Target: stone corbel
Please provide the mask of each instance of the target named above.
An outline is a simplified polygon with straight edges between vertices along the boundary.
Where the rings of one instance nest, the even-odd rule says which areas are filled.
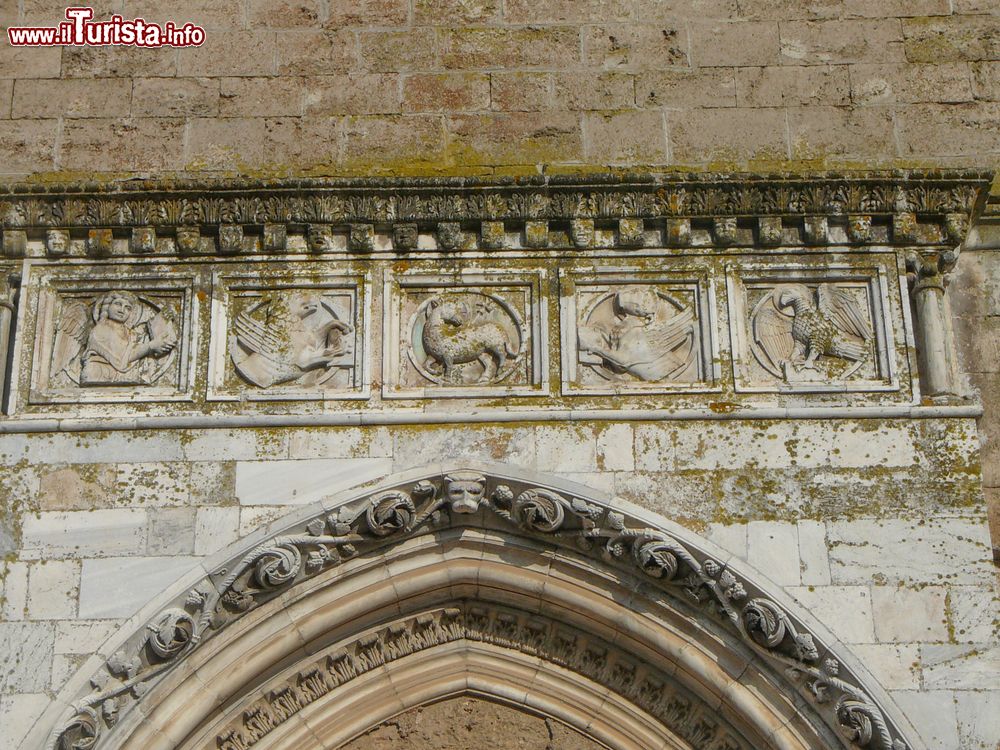
[[[16,305],[19,288],[19,278],[8,270],[0,269],[0,413],[6,413],[7,394],[10,385],[8,381],[13,344],[13,325],[16,314]]]
[[[915,310],[915,330],[918,347],[918,361],[922,387],[925,395],[933,398],[957,395],[956,360],[952,333],[947,312],[945,294],[947,275],[954,267],[957,260],[957,252],[949,250],[920,251],[914,250],[907,253],[906,260],[910,290]]]

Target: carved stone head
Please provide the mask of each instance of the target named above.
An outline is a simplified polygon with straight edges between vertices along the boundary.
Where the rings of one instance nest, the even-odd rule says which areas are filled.
[[[452,511],[456,513],[470,514],[476,512],[485,495],[486,481],[484,476],[478,472],[466,470],[460,470],[451,473],[445,477],[445,496],[451,504]]]
[[[62,256],[68,251],[70,242],[69,231],[61,229],[49,229],[46,233],[46,247],[47,253],[51,256]]]

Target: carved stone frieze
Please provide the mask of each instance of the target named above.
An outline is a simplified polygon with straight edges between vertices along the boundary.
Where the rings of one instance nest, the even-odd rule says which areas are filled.
[[[780,266],[729,268],[730,323],[733,336],[737,388],[747,390],[830,391],[894,390],[899,388],[897,371],[906,354],[896,350],[888,290],[889,267],[812,267],[806,264],[796,267]]]
[[[31,347],[30,400],[41,403],[170,399],[185,398],[189,394],[196,308],[192,277],[178,274],[166,278],[151,271],[122,278],[106,267],[56,273],[49,269],[30,276],[31,319],[25,322],[25,331],[33,329],[35,334],[22,344]]]
[[[401,276],[387,284],[385,335],[385,396],[404,397],[436,392],[443,395],[475,396],[509,392],[535,392],[541,384],[542,319],[545,313],[540,303],[539,274],[481,275],[477,278],[467,275],[459,279],[421,275]]]
[[[966,229],[955,218],[967,218],[983,205],[992,177],[983,171],[912,171],[821,173],[809,175],[677,174],[570,176],[543,176],[538,178],[366,180],[308,179],[271,180],[130,180],[122,183],[10,184],[0,187],[0,223],[5,257],[24,257],[28,237],[44,239],[45,229],[57,229],[87,240],[85,251],[93,257],[150,251],[129,241],[129,230],[148,227],[166,240],[160,251],[171,254],[282,252],[273,227],[312,227],[310,245],[313,252],[333,252],[336,244],[323,240],[323,227],[346,233],[352,250],[369,253],[375,246],[372,232],[383,229],[391,246],[396,224],[417,225],[436,236],[441,250],[467,250],[481,232],[463,232],[463,223],[503,222],[523,236],[525,248],[547,247],[551,230],[561,223],[596,221],[609,225],[609,241],[625,248],[646,245],[646,232],[660,233],[665,245],[685,245],[691,238],[668,223],[681,219],[699,223],[712,232],[718,245],[754,243],[749,223],[743,232],[738,220],[781,216],[801,244],[825,244],[826,234],[817,230],[827,221],[852,235],[852,241],[869,241],[856,231],[858,216],[868,217],[874,238],[888,243],[957,244]],[[580,224],[571,229],[576,247],[586,247]],[[406,234],[393,250],[404,253],[414,248]],[[483,247],[495,247],[493,229],[489,229]]]
[[[209,399],[248,399],[252,400],[330,398],[362,398],[366,396],[368,305],[370,290],[363,275],[322,275],[296,276],[295,269],[285,268],[270,273],[216,274],[213,319],[214,326],[210,367],[211,377]]]
[[[711,285],[705,273],[664,275],[622,271],[614,274],[564,273],[560,281],[563,291],[563,365],[565,372],[564,389],[567,393],[578,392],[592,393],[642,391],[667,392],[674,390],[711,389],[717,377],[712,355],[715,340],[714,313],[709,302]]]
[[[665,600],[735,637],[784,680],[782,688],[806,701],[849,747],[873,750],[905,750],[910,746],[869,693],[829,647],[757,585],[739,572],[672,534],[597,501],[531,483],[488,475],[471,469],[458,469],[371,492],[300,522],[233,559],[151,619],[110,658],[52,736],[49,748],[101,750],[124,714],[133,711],[155,681],[248,612],[348,558],[382,554],[401,541],[456,525],[491,528],[592,557],[596,564],[613,566],[623,576],[639,576],[662,591]],[[670,680],[590,634],[582,640],[568,626],[476,601],[413,618],[346,643],[282,686],[275,686],[260,703],[218,738],[226,748],[249,747],[278,724],[334,687],[410,652],[460,638],[481,639],[502,647],[527,651],[601,682],[655,715],[699,748],[709,742],[696,727],[710,720],[704,731],[714,737],[720,723],[690,704],[690,696],[671,696]],[[267,718],[275,710],[282,718],[277,722]]]

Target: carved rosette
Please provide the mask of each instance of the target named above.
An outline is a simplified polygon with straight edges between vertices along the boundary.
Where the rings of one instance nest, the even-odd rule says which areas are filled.
[[[595,554],[662,587],[663,591],[721,624],[791,677],[793,683],[855,747],[879,750],[907,750],[908,746],[855,677],[843,673],[838,660],[785,610],[737,572],[661,530],[649,528],[614,509],[544,487],[497,479],[465,469],[374,493],[343,506],[334,514],[323,514],[261,544],[211,578],[216,582],[211,589],[196,589],[152,619],[137,639],[114,655],[93,682],[95,687],[52,738],[52,750],[96,750],[118,719],[152,683],[204,642],[252,609],[297,583],[358,554],[379,554],[387,544],[452,525],[478,523],[471,507],[483,508],[514,530],[584,554]],[[478,638],[488,624],[490,643],[531,651],[589,675],[616,674],[621,693],[649,708],[650,696],[661,695],[662,683],[633,684],[629,664],[618,658],[611,673],[606,650],[589,643],[582,653],[564,640],[563,630],[547,633],[512,616],[490,614],[484,607],[471,607],[412,623],[407,647],[395,637],[368,639],[354,652],[331,656],[322,678],[311,672],[295,689],[294,696],[307,695],[285,711],[289,716],[335,685],[406,653],[413,643],[425,647],[459,637]],[[656,702],[654,713],[670,726],[689,714],[676,695],[665,705]],[[247,725],[239,730],[243,745],[220,738],[220,747],[249,747],[274,725],[268,720],[249,742],[245,731],[266,714],[247,714]],[[685,724],[684,737],[698,738],[697,724]],[[280,709],[281,701],[272,700],[268,711]]]

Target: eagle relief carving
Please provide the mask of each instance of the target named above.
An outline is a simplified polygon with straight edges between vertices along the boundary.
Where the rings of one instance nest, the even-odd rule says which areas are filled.
[[[136,385],[147,386],[156,384],[175,362],[178,337],[173,311],[165,304],[129,291],[112,290],[89,301],[73,298],[63,299],[56,326],[50,366],[50,380],[57,384],[64,379],[79,387]]]
[[[659,382],[697,379],[695,352],[696,320],[693,308],[652,286],[629,285],[602,295],[583,311],[577,334],[579,360],[607,380]]]
[[[751,348],[758,362],[771,374],[790,383],[803,381],[844,380],[855,374],[872,356],[873,329],[862,305],[850,289],[829,283],[820,283],[814,288],[798,283],[775,285],[755,306],[750,316]]]
[[[350,313],[340,308],[338,301],[318,293],[294,292],[286,298],[264,297],[252,303],[235,316],[233,334],[230,340],[230,355],[235,369],[244,380],[260,388],[282,385],[301,387],[333,387],[335,374],[344,370],[353,370],[355,365],[354,328],[349,322]]]
[[[526,335],[523,323],[514,307],[499,295],[474,292],[454,292],[437,294],[425,300],[416,311],[411,321],[412,334],[408,353],[414,366],[422,376],[433,383],[451,385],[497,384],[508,379],[523,359]]]

